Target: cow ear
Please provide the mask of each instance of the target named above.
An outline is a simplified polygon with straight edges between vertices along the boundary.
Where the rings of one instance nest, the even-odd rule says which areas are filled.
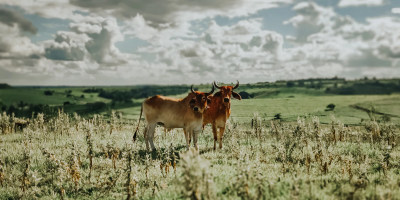
[[[197,100],[193,99],[189,102],[189,107],[194,107],[194,105],[196,101]]]
[[[220,97],[222,95],[222,91],[220,91],[216,93],[212,96]]]
[[[241,100],[241,96],[237,93],[236,92],[232,92],[232,96],[237,99],[240,100]]]

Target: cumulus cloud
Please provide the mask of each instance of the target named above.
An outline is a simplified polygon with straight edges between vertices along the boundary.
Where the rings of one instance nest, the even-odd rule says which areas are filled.
[[[271,63],[278,62],[281,58],[282,54],[283,38],[280,34],[262,29],[262,19],[250,19],[241,21],[231,26],[220,26],[214,21],[210,21],[209,26],[200,37],[200,40],[171,39],[169,42],[162,45],[154,44],[147,47],[139,48],[139,52],[154,53],[157,55],[155,62],[165,73],[184,78],[185,77],[198,81],[203,77],[210,80],[214,79],[221,74],[227,79],[235,77],[244,77],[258,76],[267,72],[262,71],[271,67]]]
[[[7,25],[11,27],[15,24],[19,27],[19,29],[23,31],[28,32],[35,34],[37,33],[37,29],[32,23],[32,22],[26,19],[20,14],[12,10],[7,9],[3,8],[0,8],[0,22]]]
[[[182,0],[173,1],[157,0],[152,1],[142,0],[133,1],[129,0],[107,1],[88,0],[84,1],[80,0],[71,0],[72,4],[103,15],[107,13],[119,18],[130,18],[135,17],[138,13],[144,16],[144,18],[156,24],[153,25],[173,23],[177,21],[187,21],[220,15],[232,17],[237,16],[246,16],[259,10],[278,6],[279,4],[292,2],[292,0],[222,0],[218,1],[210,0],[196,0],[192,1]],[[108,12],[104,12],[105,9]]]
[[[62,19],[75,20],[75,18],[80,18],[80,16],[73,12],[80,11],[84,12],[88,10],[70,4],[69,0],[57,0],[56,2],[53,0],[34,0],[36,1],[28,0],[17,0],[19,1],[11,0],[2,0],[0,4],[11,6],[17,6],[23,9],[26,13],[33,14],[37,14],[43,17],[50,18],[57,18]]]
[[[400,14],[400,8],[392,8],[391,12],[392,10],[392,13],[396,14]]]
[[[55,39],[51,42],[45,50],[45,57],[52,60],[81,61],[83,60],[85,55],[84,44],[91,39],[87,35],[83,34],[79,34],[72,32],[59,31],[56,35]]]
[[[331,27],[335,24],[331,19],[336,15],[332,8],[327,8],[320,6],[313,2],[301,2],[294,6],[293,9],[297,14],[296,16],[283,23],[287,24],[291,24],[297,28],[297,36],[292,38],[294,42],[299,42],[303,43],[307,41],[309,36],[313,34],[317,33],[321,31],[327,27]]]
[[[383,5],[384,1],[385,0],[340,0],[340,2],[338,4],[339,7],[359,6],[378,6]]]
[[[0,8],[0,33],[1,31],[0,40],[0,59],[14,59],[24,57],[38,58],[43,52],[43,46],[33,44],[29,38],[23,35],[24,32],[29,32],[34,34],[37,32],[37,28],[30,21],[26,19],[20,14],[12,10]]]

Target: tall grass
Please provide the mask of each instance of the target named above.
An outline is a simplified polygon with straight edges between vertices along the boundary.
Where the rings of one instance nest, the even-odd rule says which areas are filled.
[[[290,123],[277,120],[263,121],[255,113],[252,121],[242,124],[230,119],[225,132],[224,149],[212,151],[213,137],[211,127],[206,126],[199,140],[199,151],[192,149],[187,152],[182,130],[174,130],[166,134],[162,128],[156,128],[155,144],[158,148],[153,152],[146,152],[142,127],[140,136],[136,143],[132,143],[131,138],[136,123],[125,119],[121,115],[113,112],[110,122],[97,115],[90,119],[85,119],[76,114],[69,115],[60,110],[55,118],[45,120],[46,116],[39,114],[22,130],[15,129],[12,123],[20,119],[3,114],[0,119],[0,199],[205,199],[370,199],[397,199],[400,195],[400,153],[399,145],[400,133],[397,125],[370,121],[362,127],[347,127],[332,116],[330,124],[320,124],[317,116],[310,119],[298,118],[297,122]]]

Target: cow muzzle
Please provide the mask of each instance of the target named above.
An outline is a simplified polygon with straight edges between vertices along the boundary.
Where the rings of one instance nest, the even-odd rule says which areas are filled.
[[[193,110],[197,112],[199,112],[199,108],[198,107],[194,107]]]
[[[224,98],[224,102],[227,103],[229,103],[230,99],[228,98]]]

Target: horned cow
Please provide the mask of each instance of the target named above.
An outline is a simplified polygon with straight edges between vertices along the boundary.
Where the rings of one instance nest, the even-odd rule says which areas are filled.
[[[208,107],[207,103],[211,103],[208,98],[214,91],[214,84],[210,93],[205,93],[193,90],[193,84],[191,87],[191,92],[184,99],[172,98],[158,95],[147,99],[143,102],[138,125],[133,137],[135,142],[140,122],[140,119],[143,112],[147,125],[144,131],[145,140],[147,149],[156,150],[153,141],[155,129],[157,124],[163,125],[166,129],[177,128],[183,128],[185,132],[185,137],[187,145],[187,149],[189,149],[190,143],[190,137],[193,137],[194,147],[198,150],[197,143],[198,134],[202,131],[203,117],[203,113]]]
[[[214,150],[216,149],[216,145],[217,139],[219,142],[219,148],[222,148],[222,140],[226,125],[226,121],[229,119],[231,112],[230,105],[231,107],[231,97],[236,99],[241,100],[241,96],[237,93],[232,91],[239,87],[239,82],[238,80],[236,86],[218,86],[214,81],[214,86],[220,90],[211,97],[211,101],[210,108],[203,113],[203,127],[211,122],[214,139]]]

